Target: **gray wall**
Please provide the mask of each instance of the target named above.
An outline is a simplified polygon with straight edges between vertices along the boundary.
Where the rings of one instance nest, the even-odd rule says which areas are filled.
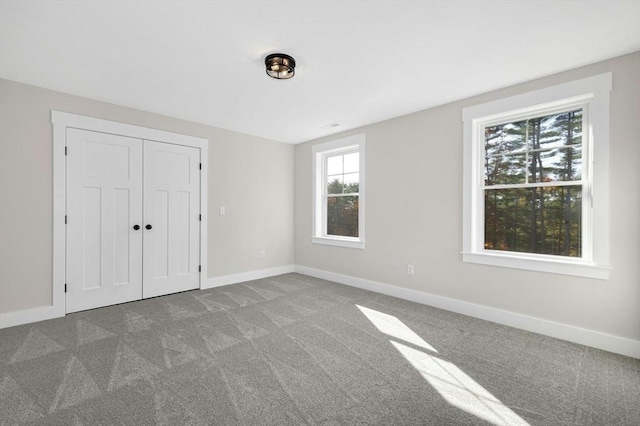
[[[431,109],[296,146],[295,199],[295,264],[407,288],[633,339],[640,339],[640,52]],[[465,263],[461,262],[462,238],[462,108],[609,71],[613,72],[613,90],[611,96],[611,259],[612,273],[608,281]],[[312,145],[356,133],[366,133],[366,249],[362,250],[312,244]],[[415,276],[407,275],[407,264],[415,264]]]
[[[200,137],[209,138],[209,194],[208,276],[213,277],[293,264],[293,195],[294,147],[287,144],[229,131],[4,80],[0,82],[0,314],[52,304],[52,127],[49,114],[52,109]],[[227,206],[227,215],[219,215],[219,206]],[[258,252],[266,249],[266,259],[260,259]]]
[[[640,52],[483,95],[296,146],[276,142],[0,79],[0,313],[51,305],[52,229],[52,174],[50,109],[209,138],[209,277],[221,276],[294,263],[294,230],[296,264],[390,284],[634,339],[640,340]],[[611,278],[606,281],[471,264],[461,263],[462,159],[462,135],[461,112],[464,107],[609,71],[613,72],[613,90],[611,98]],[[363,131],[367,136],[367,175],[366,250],[360,250],[311,244],[311,145]],[[405,265],[415,264],[415,276],[408,276]],[[258,251],[265,248],[268,258],[259,260]],[[218,215],[220,205],[228,207],[226,216]]]

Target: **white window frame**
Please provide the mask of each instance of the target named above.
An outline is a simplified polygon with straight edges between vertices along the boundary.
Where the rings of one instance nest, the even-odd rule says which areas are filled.
[[[463,128],[464,150],[463,173],[463,243],[462,260],[466,262],[601,279],[608,279],[610,271],[609,261],[609,98],[612,85],[612,73],[607,73],[463,109]],[[578,258],[550,255],[484,249],[484,127],[561,111],[567,111],[572,108],[583,108],[583,137],[583,172],[582,256]]]
[[[351,248],[364,249],[365,245],[364,231],[365,193],[365,148],[366,138],[364,133],[312,146],[313,160],[313,218],[312,243],[345,247]],[[326,158],[335,155],[345,154],[352,152],[359,152],[359,181],[358,204],[358,237],[352,237],[328,235],[326,230],[327,218],[326,193]]]

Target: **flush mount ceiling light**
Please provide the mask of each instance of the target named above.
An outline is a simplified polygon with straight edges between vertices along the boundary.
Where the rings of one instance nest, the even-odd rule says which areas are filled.
[[[292,78],[295,74],[295,62],[294,58],[288,55],[280,53],[269,54],[265,59],[266,73],[271,77],[277,79],[287,79]]]

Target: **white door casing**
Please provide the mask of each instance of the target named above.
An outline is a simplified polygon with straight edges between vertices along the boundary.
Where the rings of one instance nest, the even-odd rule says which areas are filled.
[[[199,260],[200,250],[200,148],[190,147],[69,128],[67,136],[67,193],[69,222],[67,228],[67,272],[68,278],[67,313],[198,288],[200,284]]]
[[[142,295],[142,230],[134,230],[133,226],[140,223],[142,216],[142,141],[138,139],[75,129],[67,129],[67,193],[68,197],[67,210],[67,302],[66,311],[73,312],[140,299]]]
[[[200,263],[200,152],[198,148],[148,141],[144,141],[144,211],[143,294],[144,298],[199,288],[200,283],[199,267]]]
[[[67,276],[66,265],[67,249],[66,232],[67,224],[65,223],[67,199],[66,172],[66,134],[69,129],[83,129],[142,139],[160,141],[180,145],[200,148],[201,156],[200,212],[203,218],[200,224],[200,242],[201,288],[209,288],[212,284],[212,280],[208,279],[208,237],[208,139],[92,117],[60,111],[51,110],[51,120],[53,131],[52,145],[53,167],[53,259],[51,281],[51,304],[26,310],[0,314],[0,328],[8,327],[66,316],[66,298]]]

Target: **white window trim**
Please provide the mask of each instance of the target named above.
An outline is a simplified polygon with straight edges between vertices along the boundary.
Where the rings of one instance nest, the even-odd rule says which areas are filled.
[[[366,138],[364,133],[312,146],[313,160],[313,176],[312,243],[337,246],[350,248],[365,249],[365,239],[364,234],[365,230],[364,223],[365,201],[365,146]],[[326,209],[323,194],[324,159],[327,155],[350,150],[359,152],[359,185],[358,208],[358,238],[326,235]]]
[[[463,109],[463,129],[464,149],[463,172],[463,243],[462,260],[466,262],[601,279],[609,279],[609,258],[609,98],[612,85],[612,73],[606,73],[591,77],[467,108]],[[483,139],[478,130],[498,118],[522,116],[545,109],[551,110],[580,103],[587,104],[584,110],[589,116],[589,128],[582,131],[588,141],[586,165],[590,190],[587,194],[591,205],[587,217],[583,219],[584,234],[583,257],[579,259],[557,256],[485,250],[483,246],[484,237],[483,196],[482,186],[483,178]]]

